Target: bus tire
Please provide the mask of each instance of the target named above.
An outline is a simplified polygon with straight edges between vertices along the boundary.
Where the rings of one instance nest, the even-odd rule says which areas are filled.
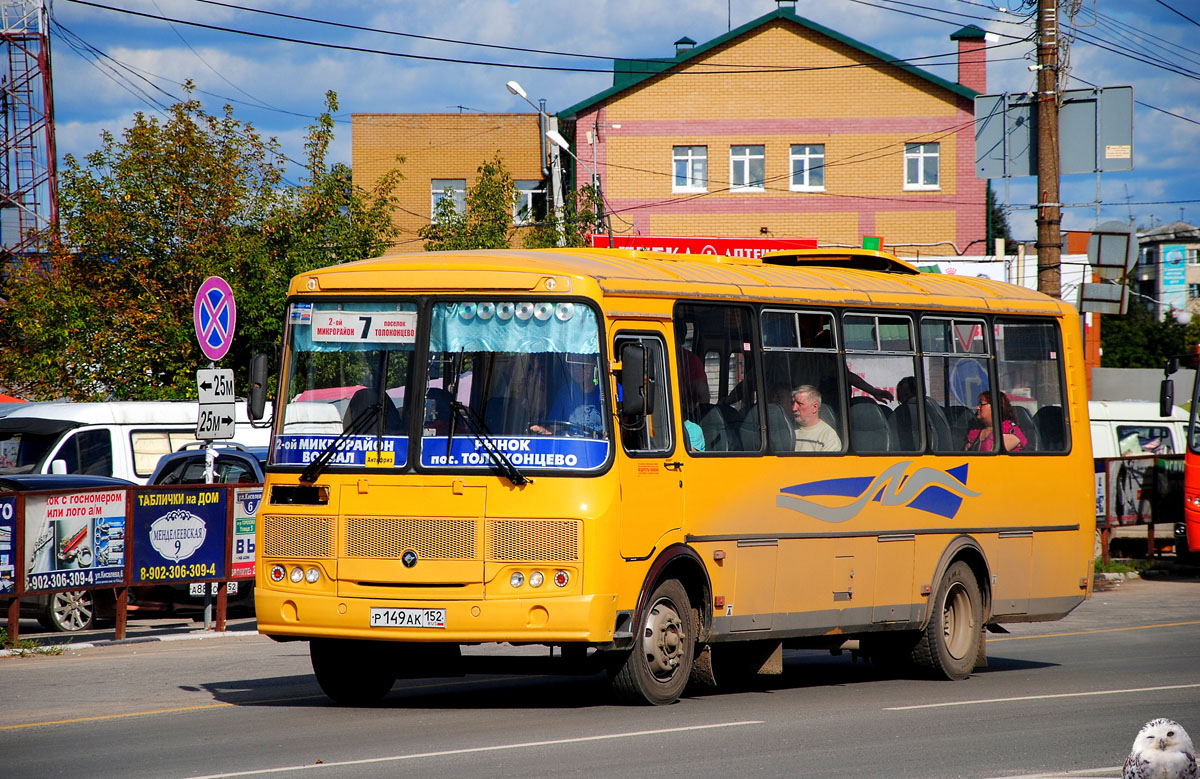
[[[930,604],[931,617],[911,655],[917,665],[936,678],[959,680],[966,678],[975,667],[981,643],[982,621],[982,597],[979,585],[970,566],[961,560],[952,564],[946,571]]]
[[[311,639],[310,644],[310,658],[316,679],[323,692],[339,706],[368,706],[376,704],[385,697],[395,682],[395,673],[384,644],[376,642],[328,639]]]
[[[628,703],[663,705],[676,702],[688,683],[694,658],[697,638],[690,599],[679,580],[668,579],[657,586],[648,600],[638,627],[636,644],[612,674],[612,687],[618,699]]]

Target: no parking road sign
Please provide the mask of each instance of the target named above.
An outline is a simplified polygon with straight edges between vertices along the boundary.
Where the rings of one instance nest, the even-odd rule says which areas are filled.
[[[233,292],[228,284],[221,277],[209,277],[201,285],[194,302],[194,327],[202,351],[207,358],[213,361],[217,361],[224,357],[230,348],[236,324],[236,309]]]

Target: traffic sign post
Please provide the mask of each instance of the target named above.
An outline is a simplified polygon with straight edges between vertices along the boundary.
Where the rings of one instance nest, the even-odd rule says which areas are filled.
[[[208,359],[216,361],[224,357],[230,348],[236,325],[236,307],[232,290],[222,278],[214,276],[206,279],[201,285],[195,298],[193,314],[194,327],[201,350]],[[207,441],[233,438],[235,414],[235,394],[232,370],[210,368],[197,371],[199,410],[195,435],[198,439]]]
[[[194,304],[194,327],[202,351],[209,360],[217,361],[223,358],[229,350],[236,325],[236,309],[233,293],[229,285],[222,278],[213,276],[206,279],[199,288]]]
[[[229,439],[233,437],[236,406],[233,373],[232,369],[202,369],[197,371],[197,382],[199,398],[199,411],[196,430],[196,439],[205,440]]]

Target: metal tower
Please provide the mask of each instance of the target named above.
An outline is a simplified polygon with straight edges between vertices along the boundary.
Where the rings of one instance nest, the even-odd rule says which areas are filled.
[[[43,231],[57,223],[56,152],[47,7],[44,0],[0,0],[0,165],[0,263],[45,249]]]

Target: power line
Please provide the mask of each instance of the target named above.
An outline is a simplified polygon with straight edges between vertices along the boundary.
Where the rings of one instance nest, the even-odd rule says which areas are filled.
[[[593,68],[477,60],[408,53],[296,38],[233,28],[119,8],[85,0],[68,0],[77,4],[134,16],[196,27],[214,31],[288,43],[422,61],[527,70],[578,73],[613,73],[611,68]],[[749,66],[715,63],[694,63],[692,68],[676,75],[724,75],[821,71],[866,67],[875,67],[957,56],[957,51],[910,58],[883,59],[871,62],[824,66],[797,66],[793,67]],[[648,69],[627,71],[634,75],[659,75],[662,70]],[[987,48],[999,48],[1017,43],[1023,39],[1017,39],[1008,43],[996,44]],[[628,60],[633,63],[651,61],[644,58]],[[733,68],[730,70],[720,70],[715,68]],[[663,60],[667,64],[673,61]]]
[[[1162,0],[1156,0],[1158,4],[1178,15],[1188,21],[1200,26],[1200,22],[1186,15],[1177,9],[1168,4]]]

